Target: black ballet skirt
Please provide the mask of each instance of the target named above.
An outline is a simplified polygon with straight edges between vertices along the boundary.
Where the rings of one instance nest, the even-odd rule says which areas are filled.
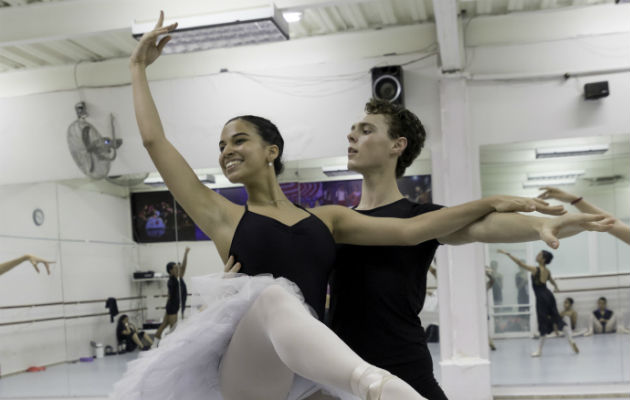
[[[242,265],[241,274],[214,274],[191,278],[192,292],[200,295],[205,308],[195,313],[178,325],[177,329],[160,341],[158,348],[140,354],[139,358],[129,363],[128,368],[122,379],[116,384],[110,398],[124,400],[223,400],[220,389],[220,363],[238,323],[262,291],[270,285],[279,285],[300,300],[314,316],[321,319],[324,311],[327,281],[335,259],[335,246],[333,238],[327,226],[312,214],[290,226],[269,217],[249,211],[247,207],[236,229],[230,251]],[[343,400],[359,400],[354,395],[317,384],[296,374],[287,400],[302,400],[321,389]]]
[[[538,266],[536,272],[532,277],[532,285],[536,299],[536,307],[538,326],[541,337],[554,331],[554,323],[557,327],[557,329],[562,330],[565,324],[558,311],[556,301],[554,295],[547,287],[546,282],[542,283],[540,280],[540,269]]]

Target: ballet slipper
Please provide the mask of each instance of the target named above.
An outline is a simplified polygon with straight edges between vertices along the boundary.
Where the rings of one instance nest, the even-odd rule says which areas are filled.
[[[577,345],[574,341],[571,341],[570,344],[575,354],[579,354],[579,349]]]
[[[363,400],[380,400],[384,385],[390,380],[395,378],[389,372],[372,366],[368,364],[362,364],[353,371],[351,379],[351,384],[352,392]]]
[[[542,356],[541,355],[541,352],[539,351],[537,351],[533,353],[532,352],[531,357],[535,358],[538,357]]]

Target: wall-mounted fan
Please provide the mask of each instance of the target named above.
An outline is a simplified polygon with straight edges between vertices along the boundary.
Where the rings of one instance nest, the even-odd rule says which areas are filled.
[[[85,102],[80,102],[75,105],[75,109],[77,116],[77,120],[70,124],[67,131],[67,140],[70,151],[75,162],[86,176],[95,179],[100,179],[104,178],[108,175],[112,161],[116,158],[116,149],[122,145],[122,139],[117,139],[115,136],[114,115],[110,113],[110,118],[112,133],[112,138],[101,136],[97,129],[93,125],[86,121],[87,113]]]

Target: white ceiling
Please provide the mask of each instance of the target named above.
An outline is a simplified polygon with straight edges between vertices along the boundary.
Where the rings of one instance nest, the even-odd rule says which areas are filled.
[[[228,7],[241,8],[266,2],[251,0],[211,1],[191,0],[177,2],[166,0],[0,0],[0,69],[0,73],[37,69],[54,66],[72,65],[83,62],[95,62],[128,57],[136,44],[129,31],[133,20],[146,20],[154,18],[156,8],[163,8],[173,16],[204,14],[223,11]],[[290,23],[291,41],[313,36],[322,36],[351,31],[365,31],[388,27],[436,22],[434,4],[438,5],[438,30],[443,30],[443,37],[453,36],[449,22],[457,21],[457,14],[464,18],[529,11],[540,12],[551,9],[588,6],[615,2],[613,0],[365,0],[275,0],[276,7],[284,11],[303,11],[302,21]],[[441,41],[441,51],[445,54],[447,43]],[[440,15],[439,13],[452,13],[452,15]]]
[[[538,188],[523,190],[522,183],[527,181],[527,175],[534,173],[549,173],[584,170],[584,175],[578,178],[576,185],[568,186],[566,190],[576,190],[582,193],[590,191],[600,191],[605,188],[618,187],[627,189],[629,184],[630,164],[630,135],[613,135],[609,136],[556,139],[506,144],[482,146],[480,150],[480,161],[483,196],[501,193],[507,193],[531,195],[538,193]],[[606,153],[599,155],[536,159],[535,154],[536,148],[542,148],[592,145],[606,144],[610,147]],[[596,184],[596,178],[607,178],[614,176],[622,176],[612,185],[600,186]]]

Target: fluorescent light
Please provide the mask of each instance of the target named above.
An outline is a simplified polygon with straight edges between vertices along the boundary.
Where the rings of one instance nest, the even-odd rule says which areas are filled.
[[[152,186],[161,186],[165,184],[163,179],[160,175],[156,173],[157,174],[151,174],[144,180],[144,184]],[[215,183],[215,176],[210,174],[196,174],[199,180],[204,183],[208,184]]]
[[[548,186],[561,186],[572,185],[576,183],[577,179],[576,176],[572,178],[558,179],[548,179],[530,180],[522,183],[522,188],[530,188]]]
[[[322,172],[327,176],[337,176],[356,175],[357,173],[358,172],[348,170],[346,165],[338,165],[336,166],[332,166],[322,167]]]
[[[572,171],[561,171],[555,172],[537,173],[527,174],[527,180],[555,179],[577,177],[585,174],[585,170],[574,170]]]
[[[170,33],[171,39],[164,49],[164,54],[180,53],[255,44],[287,40],[289,36],[288,23],[274,6],[256,8],[216,14],[211,14],[179,18],[165,22],[164,26],[173,22],[178,22],[178,27],[175,31]],[[132,34],[138,41],[143,34],[153,29],[155,22],[137,23],[132,24]]]
[[[303,14],[302,12],[297,11],[295,12],[284,12],[283,15],[284,19],[289,23],[299,22],[302,18]]]
[[[536,149],[536,158],[543,158],[566,157],[572,156],[595,155],[602,154],[608,151],[609,147],[607,144],[602,144],[600,145],[595,145],[575,146],[552,148],[548,148]]]

